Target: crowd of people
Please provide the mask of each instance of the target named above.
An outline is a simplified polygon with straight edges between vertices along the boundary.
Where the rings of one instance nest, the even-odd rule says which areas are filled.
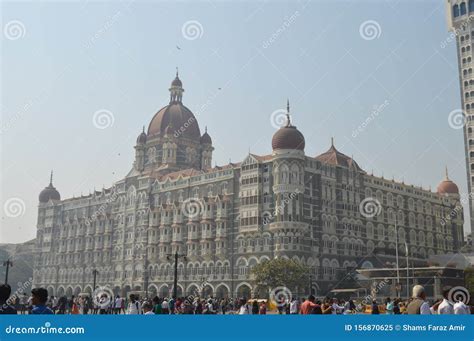
[[[278,302],[262,299],[241,299],[223,298],[219,299],[211,297],[205,299],[198,296],[200,295],[174,298],[167,297],[141,298],[135,294],[131,294],[127,297],[115,296],[103,292],[94,297],[87,295],[81,295],[77,297],[60,297],[48,296],[48,291],[43,288],[34,288],[31,292],[31,296],[12,294],[9,284],[0,285],[0,314],[127,314],[132,315],[141,314],[145,315],[166,314],[237,314],[241,315],[252,314],[264,315],[270,312],[281,314],[394,314],[470,314],[472,308],[459,299],[456,303],[449,300],[450,288],[444,288],[443,297],[430,306],[426,298],[425,289],[420,285],[413,286],[413,296],[407,300],[386,298],[383,303],[366,296],[363,300],[340,300],[336,298],[329,298],[317,299],[313,294],[303,301],[297,298],[280,298]]]

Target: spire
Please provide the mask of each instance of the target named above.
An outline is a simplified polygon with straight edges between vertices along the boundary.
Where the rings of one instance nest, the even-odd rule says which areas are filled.
[[[205,126],[205,133],[207,133],[207,126]]]
[[[448,168],[446,164],[445,169],[445,174],[446,180],[449,180],[448,172]]]
[[[143,128],[142,133],[145,133],[145,125],[143,125]]]
[[[287,99],[287,114],[286,112],[287,120],[287,127],[290,127],[291,126],[290,113],[290,108],[289,99]]]
[[[51,170],[50,177],[50,186],[54,185],[53,184],[53,170]]]
[[[176,69],[176,78],[179,78],[179,71],[177,66]]]
[[[331,137],[331,147],[334,147],[334,137]]]

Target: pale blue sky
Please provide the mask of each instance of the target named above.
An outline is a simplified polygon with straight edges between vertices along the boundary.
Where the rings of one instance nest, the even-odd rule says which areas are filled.
[[[354,157],[365,170],[416,185],[435,188],[444,175],[444,165],[448,165],[451,177],[463,192],[467,192],[462,131],[448,126],[448,114],[460,106],[455,42],[443,44],[449,36],[445,19],[444,1],[329,1],[229,2],[210,1],[177,3],[153,1],[117,2],[3,2],[2,7],[2,153],[1,208],[10,198],[21,198],[25,209],[19,217],[8,217],[3,209],[0,242],[21,242],[34,237],[38,194],[48,184],[50,168],[55,170],[54,182],[63,199],[109,185],[127,173],[133,163],[135,138],[157,110],[168,102],[168,88],[178,65],[185,90],[183,102],[195,112],[202,130],[206,124],[215,144],[214,160],[219,164],[242,160],[248,152],[267,154],[271,152],[271,137],[275,130],[270,121],[271,113],[286,106],[286,99],[290,98],[293,121],[306,137],[306,154],[314,156],[327,150],[332,135],[339,150]],[[93,113],[102,109],[109,110],[114,116],[114,125],[101,131],[92,124]],[[371,19],[380,26],[379,35],[370,41],[362,38],[359,29],[361,24]],[[198,21],[203,28],[196,40],[188,40],[182,33],[183,25],[190,20]],[[353,131],[385,100],[389,103],[369,125],[354,138]],[[4,29],[13,20],[21,21],[21,39],[10,40]]]

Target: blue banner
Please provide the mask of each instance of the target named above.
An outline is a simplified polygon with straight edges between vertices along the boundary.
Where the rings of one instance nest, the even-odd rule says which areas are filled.
[[[257,315],[240,316],[236,315],[121,315],[31,315],[27,316],[15,315],[0,315],[0,340],[69,338],[89,340],[130,340],[149,339],[172,340],[260,340],[283,340],[287,341],[300,340],[366,340],[373,337],[399,341],[414,340],[443,340],[470,341],[474,340],[474,315],[437,315],[433,316],[381,315]]]

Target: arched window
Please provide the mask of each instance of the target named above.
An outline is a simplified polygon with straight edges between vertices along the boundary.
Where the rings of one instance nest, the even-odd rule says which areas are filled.
[[[460,4],[460,14],[461,16],[466,14],[467,12],[466,3],[464,2]]]
[[[453,17],[458,17],[460,14],[459,10],[459,6],[457,4],[453,6]]]
[[[474,0],[469,0],[469,7],[468,5],[469,9],[468,7],[469,12],[473,12],[474,10]]]

